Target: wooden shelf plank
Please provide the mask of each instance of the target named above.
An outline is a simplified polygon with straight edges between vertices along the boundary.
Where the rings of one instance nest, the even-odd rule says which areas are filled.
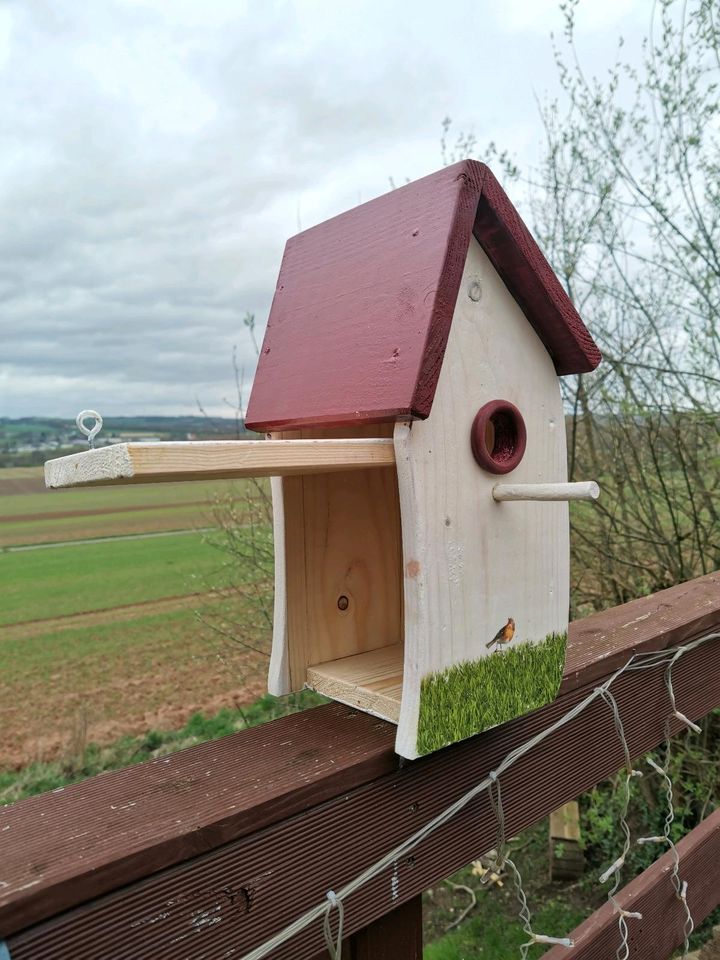
[[[399,719],[403,674],[403,645],[398,643],[393,645],[308,667],[306,684],[312,689],[333,699],[397,724]]]
[[[394,466],[395,458],[392,438],[373,439],[328,439],[205,441],[114,444],[48,461],[45,465],[46,487],[53,488],[100,485],[217,479],[231,479],[244,477],[283,476]]]

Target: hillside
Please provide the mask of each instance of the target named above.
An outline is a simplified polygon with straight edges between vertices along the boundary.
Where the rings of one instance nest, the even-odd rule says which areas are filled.
[[[54,418],[29,417],[17,419],[0,418],[0,467],[24,467],[42,464],[51,452],[54,457],[85,448],[86,443],[76,426],[74,420]],[[133,440],[185,440],[189,439],[232,438],[245,432],[243,422],[233,418],[208,417],[200,415],[175,417],[149,415],[140,417],[109,417],[105,419],[102,432],[96,441],[96,445]]]

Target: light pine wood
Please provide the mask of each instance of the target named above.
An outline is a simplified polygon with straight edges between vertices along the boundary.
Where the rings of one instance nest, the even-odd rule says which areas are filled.
[[[306,542],[306,523],[304,507],[304,485],[302,477],[281,478],[285,525],[283,555],[275,554],[275,589],[280,588],[285,597],[285,608],[284,619],[273,626],[273,647],[284,642],[287,678],[286,683],[286,692],[294,692],[303,688],[306,676],[308,637],[309,630],[315,627],[308,624],[307,581],[308,577],[305,560]]]
[[[307,672],[307,686],[329,697],[394,723],[398,723],[402,691],[403,657],[403,645],[399,643],[390,646],[308,667]]]
[[[285,597],[284,603],[276,603],[270,683],[271,693],[287,693],[305,686],[308,666],[399,643],[403,638],[402,560],[399,503],[395,470],[391,468],[359,470],[285,478],[273,486],[274,508],[278,515],[282,509],[282,551],[276,548],[275,571],[276,596]],[[393,425],[349,427],[343,434],[361,438],[370,432],[391,434]],[[308,431],[271,435],[274,437],[327,436],[330,431]]]
[[[570,801],[551,813],[549,819],[549,846],[550,876],[551,880],[575,880],[584,873],[584,857],[581,840],[579,807],[577,801]]]
[[[569,602],[569,538],[567,502],[551,502],[503,504],[494,502],[492,492],[500,478],[478,467],[471,450],[469,433],[479,407],[494,399],[508,400],[518,406],[527,427],[527,444],[523,461],[507,477],[507,483],[564,483],[567,479],[566,443],[563,411],[557,375],[549,354],[475,239],[471,240],[431,414],[426,421],[396,424],[394,435],[402,521],[405,619],[405,657],[402,701],[396,749],[403,757],[417,757],[416,738],[422,677],[465,660],[475,660],[491,653],[486,645],[511,616],[516,622],[516,641],[538,641],[567,629]]]
[[[268,675],[268,693],[277,696],[283,696],[292,692],[288,654],[287,631],[287,595],[285,569],[285,525],[284,484],[295,482],[298,478],[284,478],[275,476],[270,479],[272,500],[275,571],[274,607],[273,618],[273,638]]]
[[[391,466],[395,462],[392,440],[383,438],[334,438],[329,439],[208,441],[115,444],[48,461],[45,465],[46,486],[54,488],[121,483],[140,483],[270,476],[286,476],[337,471],[366,470]]]
[[[550,814],[549,823],[550,837],[559,840],[570,840],[578,843],[581,837],[580,828],[579,807],[577,801],[571,801],[558,808]]]
[[[596,500],[600,494],[600,487],[594,480],[584,482],[560,483],[498,483],[493,487],[492,494],[494,500],[498,502],[511,501],[546,502],[563,501]]]

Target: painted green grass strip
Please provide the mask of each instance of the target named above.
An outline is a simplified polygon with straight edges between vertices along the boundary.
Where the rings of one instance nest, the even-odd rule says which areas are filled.
[[[562,678],[565,658],[566,634],[552,634],[539,644],[524,643],[475,661],[466,661],[422,679],[417,747],[420,754],[428,753],[529,712],[555,699]]]

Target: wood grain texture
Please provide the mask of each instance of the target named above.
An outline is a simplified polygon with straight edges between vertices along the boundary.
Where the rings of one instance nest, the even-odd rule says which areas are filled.
[[[286,524],[285,511],[286,485],[296,483],[298,478],[271,477],[274,555],[274,594],[273,617],[273,637],[268,675],[268,692],[275,696],[284,696],[293,692],[290,677],[287,625],[287,594],[285,548],[285,528]]]
[[[306,683],[308,667],[401,642],[403,629],[400,514],[395,469],[373,470],[284,478],[278,494],[283,496],[282,512],[284,519],[282,551],[276,555],[276,591],[285,597],[285,612],[277,611],[273,637],[273,662],[270,676],[272,693],[300,690]],[[357,426],[351,430],[355,434],[392,432],[391,425]]]
[[[628,919],[630,960],[667,960],[683,943],[686,914],[671,883],[672,855],[669,851],[615,895],[622,909],[643,914],[641,920]],[[696,927],[720,904],[719,868],[720,858],[720,810],[717,810],[676,844],[680,860],[680,878],[688,882],[688,902]],[[554,948],[544,955],[544,960],[604,960],[615,955],[619,945],[618,914],[607,903],[569,934],[574,941],[574,948]]]
[[[552,839],[562,840],[580,841],[579,807],[577,801],[570,801],[551,813],[549,819],[549,834]]]
[[[112,772],[0,809],[0,938],[17,929],[115,888],[234,840],[397,768],[389,724],[338,704],[331,704],[122,770]]]
[[[558,374],[586,372],[598,365],[600,353],[532,237],[488,167],[468,159],[393,191],[289,239],[284,256],[247,413],[247,425],[254,430],[279,430],[296,426],[335,425],[429,416],[438,380],[469,243],[474,234],[553,359]]]
[[[393,910],[356,934],[351,940],[350,960],[422,960],[422,896],[417,896]]]
[[[402,692],[403,666],[403,644],[398,644],[308,667],[307,674],[307,686],[326,696],[394,723],[398,724]]]
[[[397,770],[393,726],[338,704],[332,704],[34,798],[0,809],[0,937],[10,937],[12,959],[173,957],[164,923],[132,925],[177,895],[179,899],[166,919],[173,929],[189,924],[204,902],[217,903],[226,887],[242,904],[242,889],[255,893],[250,912],[234,911],[232,922],[199,928],[211,958],[234,945],[257,943],[324,896],[328,884],[338,886],[419,827],[494,767],[510,750],[559,717],[591,687],[639,650],[662,649],[720,627],[720,579],[714,574],[571,624],[566,675],[571,681],[567,694],[548,707]],[[610,732],[608,708],[599,703],[502,778],[510,832],[523,829],[620,767],[623,750]],[[494,829],[490,808],[476,803],[409,862],[398,866],[402,902],[494,845]],[[668,702],[661,670],[626,675],[614,685],[634,757],[661,741]],[[720,645],[714,642],[688,654],[676,663],[674,683],[680,709],[695,719],[720,702]],[[387,876],[351,904],[347,915],[349,935],[387,911],[390,885]],[[304,960],[323,948],[318,929],[281,956]],[[582,756],[583,764],[566,764],[569,755]],[[48,922],[22,934],[18,932],[48,918]],[[119,929],[124,930],[121,948],[116,951]]]
[[[599,486],[594,480],[568,483],[498,483],[493,487],[492,494],[494,500],[498,502],[521,501],[549,502],[560,501],[597,500],[600,494]]]
[[[536,712],[380,777],[368,776],[362,785],[287,818],[280,811],[275,823],[159,873],[146,866],[145,879],[127,886],[127,873],[119,863],[113,881],[115,892],[100,896],[108,869],[94,872],[93,900],[7,938],[13,960],[93,960],[98,956],[113,956],[113,960],[166,959],[203,955],[208,960],[234,953],[240,956],[269,937],[390,850],[486,776],[506,754],[565,713],[585,695],[586,689],[573,692]],[[507,831],[515,835],[622,766],[624,750],[613,732],[611,711],[600,699],[572,723],[565,726],[521,760],[501,778]],[[487,795],[481,796],[403,860],[346,900],[345,933],[350,936],[495,845],[497,829]],[[662,668],[625,674],[613,686],[633,758],[662,742],[669,706]],[[0,935],[28,918],[26,899],[35,896],[35,910],[51,914],[56,903],[42,888],[50,862],[57,868],[55,834],[48,831],[42,838],[19,804],[15,822],[33,840],[38,860],[31,860],[18,832],[11,848],[9,866],[21,861],[36,890],[13,891],[14,907],[0,913]],[[720,701],[720,646],[717,641],[691,651],[675,664],[674,685],[681,710],[696,720]],[[66,840],[78,834],[62,864],[67,875],[84,876],[92,870],[101,836],[109,839],[106,825],[91,819],[95,806],[89,802],[65,805],[66,818],[55,821]],[[272,960],[308,960],[323,948],[320,922],[274,952]],[[206,792],[213,794],[212,770],[207,780],[189,790],[183,808],[204,810]],[[52,818],[55,796],[37,798],[33,813]],[[60,892],[83,903],[75,882],[65,882]],[[165,796],[164,820],[172,820],[177,798]],[[276,746],[264,750],[268,774],[276,762]],[[300,762],[297,789],[308,790],[303,775],[310,767]],[[271,732],[258,727],[252,731],[259,744]],[[264,788],[259,778],[254,794],[260,802]],[[371,719],[348,710],[361,724]],[[243,769],[236,753],[231,762],[235,769]],[[582,762],[567,764],[567,756],[582,757]],[[391,749],[392,736],[388,732],[384,749]],[[336,705],[316,713],[347,709]],[[135,812],[135,821],[143,822],[142,810]],[[137,777],[137,767],[122,773]]]
[[[382,438],[352,439],[329,439],[206,441],[142,443],[123,443],[86,451],[49,461],[45,465],[46,487],[55,488],[95,485],[182,481],[284,475],[289,476],[315,473],[387,467],[395,463],[392,442]]]
[[[633,655],[679,645],[711,630],[720,629],[718,614],[720,599],[720,573],[712,573],[656,593],[592,615],[571,624],[565,669],[560,692],[564,692],[607,675],[620,667]]]
[[[579,807],[577,801],[572,800],[565,804],[550,814],[549,821],[549,874],[551,880],[575,880],[583,874],[585,865],[581,840]]]
[[[405,658],[403,696],[396,750],[404,757],[415,758],[422,678],[461,662],[497,655],[486,646],[511,616],[517,624],[514,643],[543,641],[550,633],[566,633],[569,607],[569,523],[566,502],[496,503],[492,496],[498,476],[482,469],[475,460],[469,439],[477,410],[497,397],[516,405],[527,425],[525,457],[508,476],[510,483],[563,483],[568,478],[563,408],[557,378],[548,354],[476,240],[472,238],[431,416],[426,421],[395,425],[395,446],[402,521],[405,604]]]

